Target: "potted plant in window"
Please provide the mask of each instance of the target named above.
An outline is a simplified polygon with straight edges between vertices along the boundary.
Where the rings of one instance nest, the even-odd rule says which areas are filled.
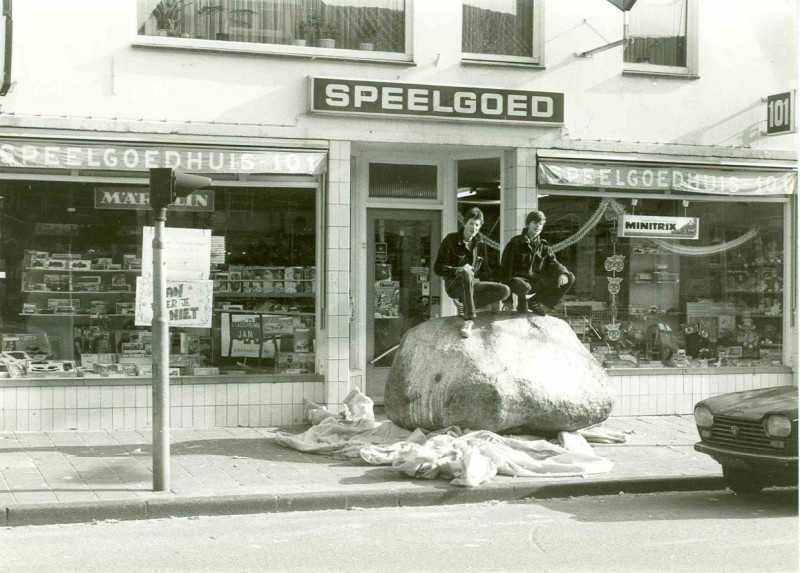
[[[305,20],[301,20],[297,23],[296,30],[296,36],[294,37],[293,44],[297,46],[305,46],[307,42],[307,28]]]
[[[318,47],[329,48],[335,48],[335,40],[338,35],[337,28],[327,23],[323,12],[315,12],[310,15],[309,21],[312,32],[312,39]]]
[[[327,24],[320,28],[319,37],[319,47],[326,48],[336,48],[336,39],[338,35],[338,31],[336,27]]]
[[[152,15],[156,21],[157,35],[175,37],[181,36],[181,23],[183,16],[183,9],[193,3],[188,0],[161,0],[152,11]]]
[[[359,49],[364,50],[371,51],[375,49],[375,45],[377,38],[377,28],[374,22],[371,18],[364,18],[359,27],[359,36],[360,40]]]
[[[216,40],[230,40],[229,25],[234,24],[248,29],[252,27],[252,16],[256,14],[256,11],[247,8],[233,9],[230,8],[224,3],[213,5],[206,5],[199,8],[197,13],[199,16],[211,18],[217,16],[217,27]]]

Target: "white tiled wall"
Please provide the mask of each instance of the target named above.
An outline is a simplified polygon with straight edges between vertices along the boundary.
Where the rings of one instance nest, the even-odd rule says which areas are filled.
[[[150,427],[152,418],[152,394],[150,385],[104,385],[100,386],[34,387],[12,387],[0,388],[0,429],[4,431],[40,431],[108,429],[141,429]],[[188,427],[199,428],[243,426],[267,426],[297,424],[302,423],[304,400],[324,402],[323,382],[285,382],[281,383],[246,383],[173,385],[170,389],[170,426],[174,428]]]
[[[323,333],[326,352],[323,369],[326,385],[325,402],[330,410],[336,412],[342,409],[341,403],[350,390],[349,375],[349,301],[350,283],[350,143],[346,141],[331,141],[329,155],[327,216],[326,283],[326,327]]]
[[[610,379],[615,397],[615,403],[611,416],[654,415],[692,414],[695,402],[712,396],[737,391],[778,386],[792,385],[792,373],[732,373],[728,374],[704,373],[671,373],[660,375],[611,375]]]
[[[504,219],[503,236],[501,242],[503,246],[524,227],[524,221],[528,212],[534,209],[533,197],[536,185],[536,158],[535,149],[527,148],[516,148],[505,153],[504,158]]]

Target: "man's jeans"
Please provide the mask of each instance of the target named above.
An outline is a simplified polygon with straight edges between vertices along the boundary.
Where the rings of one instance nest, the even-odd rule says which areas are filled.
[[[540,277],[536,279],[529,279],[518,277],[511,278],[510,284],[511,292],[517,296],[517,311],[523,313],[527,312],[529,303],[527,296],[531,291],[535,293],[530,302],[538,302],[545,305],[551,309],[555,307],[574,283],[574,275],[571,273],[567,273],[568,279],[568,283],[560,287],[558,285],[558,277],[552,275]]]
[[[445,283],[445,290],[450,297],[459,300],[464,306],[466,320],[472,320],[476,315],[475,309],[504,300],[509,296],[511,292],[507,286],[500,283],[490,282],[483,282],[474,277],[474,273],[465,269],[456,274],[452,279],[448,279]]]

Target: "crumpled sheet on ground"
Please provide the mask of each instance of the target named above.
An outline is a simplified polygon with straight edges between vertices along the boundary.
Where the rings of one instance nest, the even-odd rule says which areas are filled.
[[[367,414],[362,414],[354,419],[343,419],[332,414],[328,416],[307,416],[318,423],[299,435],[278,432],[275,439],[277,443],[304,452],[325,454],[352,459],[360,458],[373,465],[389,465],[398,472],[420,479],[450,479],[452,484],[473,487],[490,480],[497,474],[524,477],[582,476],[610,471],[614,465],[611,461],[595,454],[587,440],[603,443],[621,443],[625,441],[625,434],[598,426],[572,432],[560,432],[556,443],[534,436],[504,436],[485,430],[474,431],[464,430],[454,426],[435,431],[416,430],[410,431],[395,425],[392,421],[374,422],[369,404]]]

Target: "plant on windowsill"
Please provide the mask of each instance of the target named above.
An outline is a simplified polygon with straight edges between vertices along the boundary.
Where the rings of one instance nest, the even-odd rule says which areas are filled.
[[[245,8],[237,9],[230,9],[223,3],[215,5],[208,5],[200,7],[197,12],[198,16],[211,18],[216,16],[217,20],[217,28],[216,39],[226,41],[230,40],[229,25],[232,24],[248,29],[252,28],[252,16],[257,13],[253,10]]]
[[[177,37],[186,35],[181,33],[181,24],[183,17],[182,9],[194,3],[187,0],[161,0],[152,11],[152,16],[156,19],[157,36]]]
[[[319,47],[326,48],[336,48],[336,39],[338,35],[338,30],[333,26],[327,24],[320,28],[319,35]]]
[[[306,46],[307,40],[307,28],[305,20],[301,20],[297,23],[296,30],[296,35],[293,41],[293,45],[298,46]]]
[[[312,39],[318,47],[329,48],[335,48],[335,40],[338,35],[337,28],[327,23],[323,12],[313,12],[309,18],[309,24],[312,31]]]
[[[377,28],[374,22],[371,18],[364,18],[359,27],[359,35],[360,41],[359,50],[374,51],[378,33]]]

